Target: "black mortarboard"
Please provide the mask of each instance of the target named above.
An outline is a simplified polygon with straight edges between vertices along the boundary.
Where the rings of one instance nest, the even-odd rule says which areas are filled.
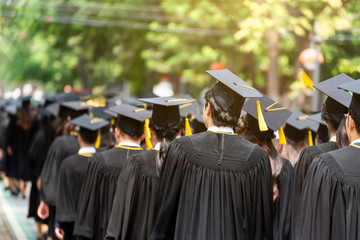
[[[69,115],[71,118],[75,118],[84,114],[88,113],[88,109],[92,106],[89,106],[86,102],[78,101],[68,101],[66,102],[61,102],[60,104],[59,113],[59,117],[64,118],[68,117]]]
[[[90,99],[91,99],[91,93],[87,92],[83,92],[83,93],[76,94],[77,100],[82,101],[86,101]]]
[[[203,116],[201,113],[193,113],[192,112],[193,120],[191,123],[192,129],[193,127],[194,133],[196,133],[205,132],[207,129],[204,123]]]
[[[57,102],[62,102],[73,101],[77,101],[78,99],[78,97],[72,92],[68,93],[61,93],[57,95],[56,94],[56,98],[55,96]]]
[[[59,113],[59,106],[60,104],[56,102],[54,103],[52,103],[46,106],[45,109],[46,110],[52,114],[53,116],[57,117]]]
[[[133,119],[140,122],[144,122],[147,119],[151,117],[151,111],[147,110],[143,108],[139,108],[131,105],[126,104],[122,104],[120,105],[114,106],[107,109],[109,111],[117,114],[123,116]]]
[[[105,107],[94,107],[96,108],[91,108],[91,112],[94,117],[105,118],[103,119],[110,120],[113,116],[113,115],[108,113],[106,110],[108,109]]]
[[[143,122],[147,119],[151,117],[151,111],[147,110],[143,108],[139,108],[131,105],[125,104],[120,104],[122,105],[114,106],[112,107],[107,109],[107,111],[115,113],[119,116],[118,121],[119,126],[123,131],[131,136],[139,135],[139,133],[142,133],[144,128]]]
[[[276,131],[282,126],[291,115],[292,113],[284,107],[278,103],[271,99],[265,95],[263,95],[263,97],[259,99],[264,119],[267,125],[271,130]],[[256,102],[257,100],[252,98],[247,101],[244,105],[243,110],[249,114],[257,120],[258,118],[257,107]],[[259,128],[258,123],[256,126],[258,130]]]
[[[102,128],[108,125],[109,125],[109,121],[106,120],[101,118],[95,117],[91,117],[87,114],[85,114],[70,121],[73,124],[85,129],[92,131],[97,131]]]
[[[190,103],[196,101],[193,99],[180,98],[168,97],[160,97],[156,98],[143,98],[138,100],[140,100],[148,103],[152,103],[154,105],[151,119],[157,124],[161,126],[170,127],[171,127],[179,123],[180,121],[179,105]]]
[[[324,122],[321,117],[321,112],[318,113],[310,115],[307,119],[312,121],[326,126],[325,120]]]
[[[331,98],[340,103],[345,107],[349,107],[349,106],[351,99],[351,95],[339,89],[338,88],[339,85],[350,82],[354,81],[354,79],[342,73],[336,76],[326,80],[314,85],[315,88]]]
[[[351,111],[356,115],[352,117],[355,117],[357,122],[360,122],[360,80],[358,80],[341,85],[338,87],[349,92],[352,93],[351,104],[350,102],[349,111],[351,108]]]
[[[307,119],[308,117],[309,116],[299,111],[293,111],[292,115],[287,119],[286,124],[284,128],[285,136],[294,141],[297,142],[304,140],[306,138],[308,131],[312,125],[313,125],[317,124]]]
[[[223,111],[227,112],[230,107],[235,103],[244,98],[249,98],[253,97],[257,98],[262,97],[262,94],[238,77],[233,73],[227,69],[221,70],[207,70],[206,72],[212,76],[219,81],[212,89],[215,101]],[[236,106],[240,108],[243,106]]]

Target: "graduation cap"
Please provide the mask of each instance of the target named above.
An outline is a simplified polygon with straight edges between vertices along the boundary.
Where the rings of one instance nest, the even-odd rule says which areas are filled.
[[[179,105],[195,102],[195,99],[180,98],[168,97],[159,97],[155,98],[143,98],[138,100],[153,104],[153,110],[151,118],[156,124],[165,127],[170,127],[174,126],[180,122],[181,118],[180,119]],[[151,137],[149,127],[148,129],[149,119],[145,123],[145,127],[146,135],[145,139],[147,143],[148,148],[153,148],[150,144],[150,139]],[[187,126],[190,127],[188,122]],[[185,132],[187,131],[185,128]]]
[[[131,136],[134,136],[139,134],[139,129],[143,129],[143,122],[147,119],[151,117],[151,111],[147,110],[144,108],[140,108],[130,105],[126,104],[122,104],[120,105],[114,106],[107,109],[108,112],[116,113],[119,117],[119,125],[120,129]]]
[[[352,95],[351,103],[350,104],[349,109],[351,109],[354,114],[354,118],[355,117],[357,122],[360,122],[360,80],[357,80],[355,81],[340,85],[339,88],[347,91],[351,93]]]
[[[58,116],[59,112],[59,108],[60,104],[58,103],[52,103],[48,105],[45,108],[46,111],[50,113],[55,117]]]
[[[89,111],[88,109],[91,107],[86,102],[80,101],[69,101],[65,102],[61,102],[60,104],[59,113],[59,117],[64,118],[65,118],[68,116],[72,117],[70,118],[75,118],[84,114],[88,113]]]
[[[286,124],[284,128],[284,132],[287,137],[292,140],[296,142],[299,142],[305,139],[307,134],[308,136],[309,144],[311,147],[312,143],[312,134],[310,128],[312,126],[316,124],[316,123],[307,119],[310,116],[298,111],[293,111],[292,115],[287,119]]]
[[[292,113],[283,106],[278,103],[265,95],[257,100],[252,98],[247,101],[244,105],[243,110],[251,116],[248,120],[249,129],[254,135],[260,139],[266,135],[266,131],[260,131],[258,123],[258,113],[256,105],[256,101],[260,101],[261,110],[263,114],[264,119],[268,127],[274,132],[279,130],[279,144],[286,144],[286,141],[282,127],[282,126],[291,115]]]
[[[101,133],[100,129],[108,125],[109,125],[109,121],[106,120],[101,118],[96,117],[92,117],[87,114],[85,114],[70,121],[71,123],[80,127],[80,132],[84,130],[87,131],[94,132],[98,132],[98,134],[95,145],[96,148],[99,148],[100,144],[101,137]]]
[[[354,79],[343,73],[336,76],[326,80],[314,85],[315,88],[329,97],[341,104],[347,108],[349,107],[351,99],[351,95],[345,92],[338,88],[338,86],[346,83],[354,81]],[[331,110],[335,110],[336,106],[333,107],[335,108],[331,108]]]
[[[226,112],[232,107],[240,102],[242,103],[239,107],[239,105],[235,106],[240,110],[245,100],[245,98],[261,98],[263,95],[254,88],[241,79],[233,73],[227,69],[223,69],[221,70],[207,70],[206,72],[212,76],[219,81],[212,89],[214,99],[217,104],[222,110]],[[260,102],[256,100],[259,127],[261,131],[267,131],[268,129],[265,122],[261,111]]]
[[[73,101],[77,101],[78,99],[78,97],[72,92],[68,93],[61,93],[55,96],[56,100],[56,101],[61,103],[62,102]]]
[[[192,113],[193,119],[192,124],[191,122],[192,128],[193,128],[195,133],[205,132],[207,129],[204,123],[203,117],[201,113]]]

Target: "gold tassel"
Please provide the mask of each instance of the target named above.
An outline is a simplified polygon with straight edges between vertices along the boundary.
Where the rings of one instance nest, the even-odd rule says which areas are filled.
[[[279,144],[286,144],[286,140],[283,128],[281,126],[278,131],[279,133]]]
[[[144,126],[145,136],[145,141],[148,149],[153,149],[153,147],[150,138],[151,140],[151,134],[149,126],[149,119],[146,119],[145,122]]]
[[[188,117],[186,117],[185,120],[185,136],[188,136],[192,135],[191,129],[190,126]]]
[[[93,117],[93,112],[91,106],[88,111],[89,111],[89,116],[92,117]]]
[[[308,130],[308,142],[309,146],[313,146],[313,143],[312,134],[311,130]]]
[[[115,118],[111,118],[111,126],[114,126],[115,124]]]
[[[267,131],[268,129],[267,125],[264,119],[261,108],[259,100],[256,101],[257,106],[258,122],[260,131]]]
[[[100,147],[101,139],[101,129],[100,131],[99,129],[98,134],[95,144],[95,148],[98,149]]]

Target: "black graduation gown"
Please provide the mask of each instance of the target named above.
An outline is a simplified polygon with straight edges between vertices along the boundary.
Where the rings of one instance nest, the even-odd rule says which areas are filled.
[[[38,221],[42,221],[37,214],[37,210],[40,203],[40,192],[37,188],[36,183],[37,179],[40,175],[49,149],[49,144],[46,143],[46,134],[43,129],[36,134],[36,135],[29,150],[30,165],[32,172],[32,182],[30,195],[29,202],[29,206],[28,217],[34,217]]]
[[[52,144],[49,150],[45,161],[44,166],[41,172],[41,199],[47,204],[52,206],[56,205],[58,181],[59,179],[59,173],[60,167],[62,162],[66,157],[76,153],[79,149],[79,144],[76,137],[69,135],[64,135],[56,138]]]
[[[291,227],[292,205],[293,192],[294,178],[294,170],[292,165],[288,159],[282,158],[283,164],[282,170],[277,178],[277,184],[279,192],[279,195],[275,201],[273,207],[274,207],[273,224],[273,239],[280,240],[286,240],[291,239]]]
[[[273,239],[272,222],[272,203],[273,199],[272,174],[269,158],[263,149],[247,141],[236,135],[217,133],[209,131],[177,139],[171,143],[162,167],[156,206],[158,210],[154,228],[150,240],[161,239],[205,239],[210,240],[225,239],[229,240],[236,239]]]
[[[302,194],[299,205],[299,213],[294,233],[294,239],[300,239],[315,240],[322,239],[333,240],[345,239],[349,240],[354,239],[360,239],[360,146],[349,146],[344,148],[323,154],[315,158],[309,169],[305,179]]]
[[[76,214],[79,204],[79,199],[80,195],[83,185],[83,183],[88,166],[89,160],[93,155],[91,154],[79,155],[81,154],[75,154],[70,156],[63,160],[60,170],[59,183],[57,195],[56,208],[56,221],[60,223],[62,228],[65,224],[68,229],[71,224],[70,229],[73,229],[74,221],[75,223]],[[65,232],[66,239],[70,239],[74,232]]]
[[[119,177],[115,196],[108,226],[106,239],[118,239],[145,240],[149,239],[154,224],[155,204],[157,191],[159,180],[156,170],[156,159],[157,151],[153,150],[152,151],[148,151],[129,157]]]
[[[79,206],[76,218],[74,230],[74,235],[96,240],[99,239],[103,240],[106,234],[107,229],[113,203],[113,199],[115,194],[118,178],[127,158],[131,155],[140,153],[144,150],[140,148],[121,146],[116,146],[115,148],[95,154],[91,160],[84,181],[85,183],[83,187],[79,202]]]
[[[303,149],[303,150],[300,154],[298,162],[295,165],[295,173],[294,194],[293,203],[292,224],[292,228],[294,228],[296,224],[296,220],[298,213],[298,207],[305,178],[307,174],[309,168],[314,159],[321,154],[332,151],[338,149],[336,142],[327,142],[325,143],[319,144],[315,146],[309,146]]]

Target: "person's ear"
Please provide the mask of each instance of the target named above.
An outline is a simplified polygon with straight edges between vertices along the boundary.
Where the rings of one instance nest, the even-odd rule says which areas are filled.
[[[356,128],[354,119],[349,115],[347,119],[348,120],[349,128],[351,131],[354,131]]]
[[[120,136],[120,131],[118,127],[116,127],[115,130],[115,137],[118,139]]]
[[[210,103],[206,103],[208,104],[205,106],[205,112],[207,116],[211,116],[211,108]]]

